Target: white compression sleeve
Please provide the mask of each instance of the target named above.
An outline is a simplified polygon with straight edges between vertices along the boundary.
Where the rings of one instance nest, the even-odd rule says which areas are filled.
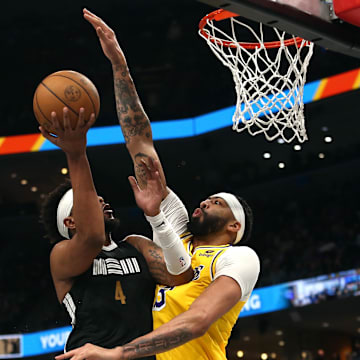
[[[157,215],[152,217],[148,216],[145,216],[148,221],[152,227],[154,235],[157,239],[157,244],[162,248],[167,269],[171,275],[179,275],[185,272],[191,265],[191,259],[188,253],[187,253],[179,236],[174,230],[170,223],[167,219],[162,211]]]
[[[165,199],[161,202],[160,206],[160,210],[162,210],[165,216],[168,220],[176,233],[180,235],[187,231],[187,224],[189,221],[188,213],[183,203],[180,199],[172,190],[168,188],[169,192]]]

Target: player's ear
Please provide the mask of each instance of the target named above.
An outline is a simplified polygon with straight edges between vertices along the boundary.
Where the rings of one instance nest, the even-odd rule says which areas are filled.
[[[235,220],[234,220],[230,222],[229,222],[227,226],[227,230],[231,232],[237,233],[240,230],[241,226],[240,222]]]
[[[64,218],[63,223],[64,221],[64,225],[68,228],[72,230],[76,228],[74,218],[71,216],[67,216],[69,217]]]

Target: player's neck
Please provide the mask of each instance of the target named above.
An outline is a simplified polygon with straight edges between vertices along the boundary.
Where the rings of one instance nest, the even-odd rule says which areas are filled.
[[[228,234],[224,234],[214,233],[209,235],[201,236],[194,236],[192,242],[194,248],[201,246],[217,246],[226,245],[229,243],[229,239],[227,235]]]
[[[111,244],[111,239],[112,241],[110,234],[111,233],[106,233],[106,239],[104,245],[107,246]]]

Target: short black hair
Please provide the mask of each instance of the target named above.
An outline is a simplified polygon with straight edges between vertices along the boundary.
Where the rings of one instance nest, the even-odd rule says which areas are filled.
[[[249,241],[252,233],[253,223],[253,213],[251,208],[247,202],[241,197],[239,195],[235,195],[238,200],[242,206],[244,210],[245,214],[245,230],[242,238],[241,239],[235,246],[239,245],[243,245],[245,243]]]
[[[64,194],[72,187],[71,184],[70,179],[67,179],[66,181],[58,186],[46,196],[44,200],[41,205],[40,212],[40,221],[44,227],[46,233],[44,237],[48,238],[51,244],[55,244],[65,239],[64,237],[60,235],[57,225],[57,208],[60,201]]]

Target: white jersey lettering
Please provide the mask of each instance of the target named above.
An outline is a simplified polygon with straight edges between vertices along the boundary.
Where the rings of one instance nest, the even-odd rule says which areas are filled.
[[[122,275],[139,273],[141,272],[140,267],[136,258],[132,257],[133,258],[128,258],[119,260],[114,258],[100,259],[94,259],[93,266],[93,275],[108,275],[113,274]]]

